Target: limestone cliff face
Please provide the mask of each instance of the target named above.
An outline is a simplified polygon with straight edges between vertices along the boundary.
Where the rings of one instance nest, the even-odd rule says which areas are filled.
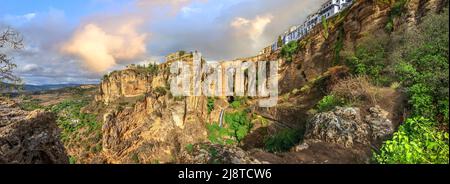
[[[54,114],[38,110],[37,111],[29,112],[23,111],[18,108],[15,103],[6,99],[0,98],[0,163],[19,164],[68,164],[69,161],[63,146],[59,139],[59,130],[56,124]]]
[[[137,70],[131,69],[126,70],[113,72],[107,77],[103,80],[100,86],[100,94],[96,98],[97,101],[101,101],[107,104],[116,100],[122,97],[133,97],[141,95],[147,93],[151,88],[151,82],[153,78],[151,74],[150,76],[148,73]]]
[[[112,111],[104,115],[104,124],[102,128],[103,136],[103,150],[107,160],[111,163],[168,163],[175,162],[175,159],[179,152],[189,144],[193,144],[205,141],[207,138],[205,115],[201,109],[206,107],[206,98],[201,98],[177,100],[171,99],[168,95],[164,96],[159,96],[151,92],[142,102],[138,102],[134,108],[129,108],[122,111]],[[194,106],[189,106],[189,101],[197,101]]]
[[[206,125],[208,116],[207,111],[207,97],[173,97],[170,93],[168,85],[170,80],[170,76],[166,65],[160,65],[157,73],[151,74],[141,74],[136,70],[130,69],[113,73],[102,82],[100,94],[97,98],[98,103],[103,103],[107,105],[106,111],[103,115],[102,139],[103,145],[103,154],[108,163],[170,163],[176,161],[176,156],[189,144],[193,144],[206,141],[207,137]],[[131,98],[129,97],[144,96],[132,106],[124,108],[118,108],[111,104],[120,99]]]

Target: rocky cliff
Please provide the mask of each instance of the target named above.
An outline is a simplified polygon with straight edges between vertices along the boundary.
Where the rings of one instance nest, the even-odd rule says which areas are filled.
[[[213,145],[209,143],[207,125],[217,122],[222,108],[227,112],[231,111],[226,97],[214,100],[213,109],[208,109],[208,97],[173,97],[170,93],[168,86],[171,77],[165,65],[161,65],[158,73],[150,73],[136,69],[129,69],[112,73],[102,81],[99,94],[95,101],[107,106],[99,112],[102,119],[102,154],[109,163],[213,163],[217,161],[225,163],[369,163],[372,147],[393,133],[401,115],[397,104],[402,102],[401,96],[391,89],[380,89],[388,94],[381,98],[379,104],[369,104],[360,107],[342,108],[317,114],[311,111],[334,81],[342,79],[347,76],[345,67],[333,67],[342,63],[341,50],[352,49],[365,36],[385,31],[386,24],[390,21],[391,6],[372,0],[358,1],[349,9],[329,21],[329,29],[325,30],[322,26],[316,26],[308,36],[299,42],[300,50],[295,54],[292,62],[288,63],[284,62],[280,71],[279,86],[282,95],[277,106],[270,108],[260,108],[253,104],[255,99],[250,99],[244,108],[254,117],[252,130],[239,146],[243,148]],[[431,11],[440,11],[447,0],[410,0],[407,4],[405,13],[393,19],[393,30],[407,29],[419,22],[421,17]],[[288,152],[274,154],[263,150],[265,140],[282,129],[298,129],[304,131],[304,140]],[[121,107],[120,102],[126,98],[140,97],[131,106]],[[278,51],[263,59],[275,60],[281,57]],[[314,87],[315,83],[322,83],[319,86]]]
[[[113,72],[109,75],[105,77],[100,86],[100,94],[96,98],[97,101],[101,101],[105,103],[109,103],[114,101],[122,97],[135,97],[146,93],[151,89],[150,85],[152,81],[152,76],[147,74],[147,73],[142,71],[136,70],[128,69],[126,70]]]
[[[292,63],[284,65],[281,72],[280,87],[282,92],[286,93],[315,79],[334,65],[341,64],[341,51],[355,47],[358,42],[367,35],[375,34],[378,32],[384,32],[389,19],[389,15],[391,10],[390,5],[388,5],[376,0],[359,0],[347,10],[328,21],[328,31],[321,25],[316,26],[299,44],[301,48],[298,54],[295,55]],[[393,29],[398,30],[410,28],[418,23],[423,16],[430,12],[434,12],[441,11],[445,4],[449,4],[447,0],[411,0],[407,2],[405,13],[401,16],[393,18]],[[280,57],[280,53],[276,52],[267,57],[273,61]]]
[[[60,141],[59,130],[56,124],[54,114],[39,110],[31,112],[22,111],[15,103],[6,99],[0,98],[0,163],[19,164],[68,164],[69,161],[64,147]]]

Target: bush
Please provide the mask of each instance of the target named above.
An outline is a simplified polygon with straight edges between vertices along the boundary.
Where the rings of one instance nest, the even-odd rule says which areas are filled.
[[[40,104],[41,100],[37,99],[30,99],[32,100],[25,101],[19,104],[19,107],[23,110],[27,111],[31,111],[39,109],[43,109],[44,107],[41,105]]]
[[[401,16],[401,15],[404,11],[407,0],[394,0],[393,4],[391,5],[391,9],[389,13],[389,16],[387,24],[386,22],[385,30],[386,32],[391,33],[393,30],[394,32],[394,19],[397,17]],[[386,1],[383,3],[387,3]]]
[[[395,133],[393,139],[386,142],[385,143],[378,154],[375,154],[374,158],[378,163],[387,164],[449,164],[449,134],[445,132],[441,132],[435,129],[434,123],[428,119],[421,117],[416,118],[408,119],[404,124],[400,126],[399,131]]]
[[[234,97],[234,101],[229,105],[234,109],[239,109],[242,105],[246,103],[247,99],[246,97]]]
[[[226,144],[230,145],[233,144],[239,144],[247,134],[248,134],[252,127],[252,125],[246,113],[242,111],[243,112],[237,112],[228,114],[227,112],[224,117],[225,121],[225,126],[221,127],[215,123],[208,126],[209,139],[212,143],[225,145]]]
[[[158,86],[160,87],[156,87],[154,90],[155,94],[157,94],[159,96],[165,96],[167,93],[167,89],[164,87]]]
[[[334,96],[338,98],[345,99],[345,101],[352,103],[364,102],[365,103],[376,104],[376,92],[377,94],[376,87],[375,87],[371,85],[368,78],[364,76],[360,76],[356,77],[353,77],[347,78],[338,82],[332,87],[331,92]]]
[[[233,101],[230,105],[233,109],[237,109],[241,107],[241,102],[239,101]]]
[[[449,65],[448,61],[449,25],[448,8],[442,14],[432,14],[425,17],[417,29],[407,34],[403,39],[404,45],[396,50],[394,54],[395,68],[395,72],[401,81],[403,86],[407,88],[409,100],[414,116],[422,116],[436,121],[440,117],[444,117],[439,120],[448,123],[448,105],[443,105],[443,103],[448,102],[449,90]]]
[[[296,41],[292,41],[282,47],[281,51],[281,55],[285,60],[287,63],[291,63],[293,60],[293,56],[298,52],[299,46],[298,42]]]
[[[208,114],[209,114],[214,110],[215,100],[214,98],[210,97],[208,97],[207,106],[208,110]]]
[[[350,53],[345,54],[345,60],[346,64],[351,70],[353,74],[358,75],[366,75],[370,77],[375,84],[385,86],[390,84],[391,80],[391,74],[389,66],[388,53],[389,50],[388,45],[390,40],[388,36],[383,34],[384,35],[379,35],[368,37],[362,40],[356,47],[355,51]]]
[[[286,129],[278,133],[273,136],[266,139],[264,145],[265,143],[265,149],[270,152],[277,152],[290,151],[288,150],[299,143],[302,136],[302,135],[301,131],[297,130],[290,129]]]
[[[316,107],[316,109],[320,112],[324,112],[332,110],[336,107],[345,105],[345,103],[343,99],[338,98],[333,95],[327,95],[329,96],[325,96],[321,101],[319,101]]]

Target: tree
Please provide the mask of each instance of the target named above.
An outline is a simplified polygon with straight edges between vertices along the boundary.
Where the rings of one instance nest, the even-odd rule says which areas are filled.
[[[0,50],[0,64],[0,89],[3,88],[7,87],[7,85],[12,84],[17,84],[21,82],[20,78],[13,74],[13,70],[18,66],[12,62],[12,58],[7,56],[8,55],[4,53],[1,51],[5,48],[18,49],[22,49],[23,47],[23,39],[19,33],[14,30],[10,28],[6,28],[6,29],[0,32]]]
[[[283,42],[281,35],[280,37],[279,35],[277,43],[277,47],[280,48],[284,45]]]

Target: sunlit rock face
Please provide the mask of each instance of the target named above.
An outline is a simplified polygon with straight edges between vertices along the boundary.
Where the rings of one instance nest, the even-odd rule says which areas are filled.
[[[96,98],[97,101],[101,101],[107,104],[112,102],[122,97],[134,97],[145,94],[147,92],[151,89],[151,85],[153,77],[145,72],[140,72],[139,70],[127,69],[128,70],[119,71],[111,73],[108,77],[105,77],[100,86],[100,94]]]

